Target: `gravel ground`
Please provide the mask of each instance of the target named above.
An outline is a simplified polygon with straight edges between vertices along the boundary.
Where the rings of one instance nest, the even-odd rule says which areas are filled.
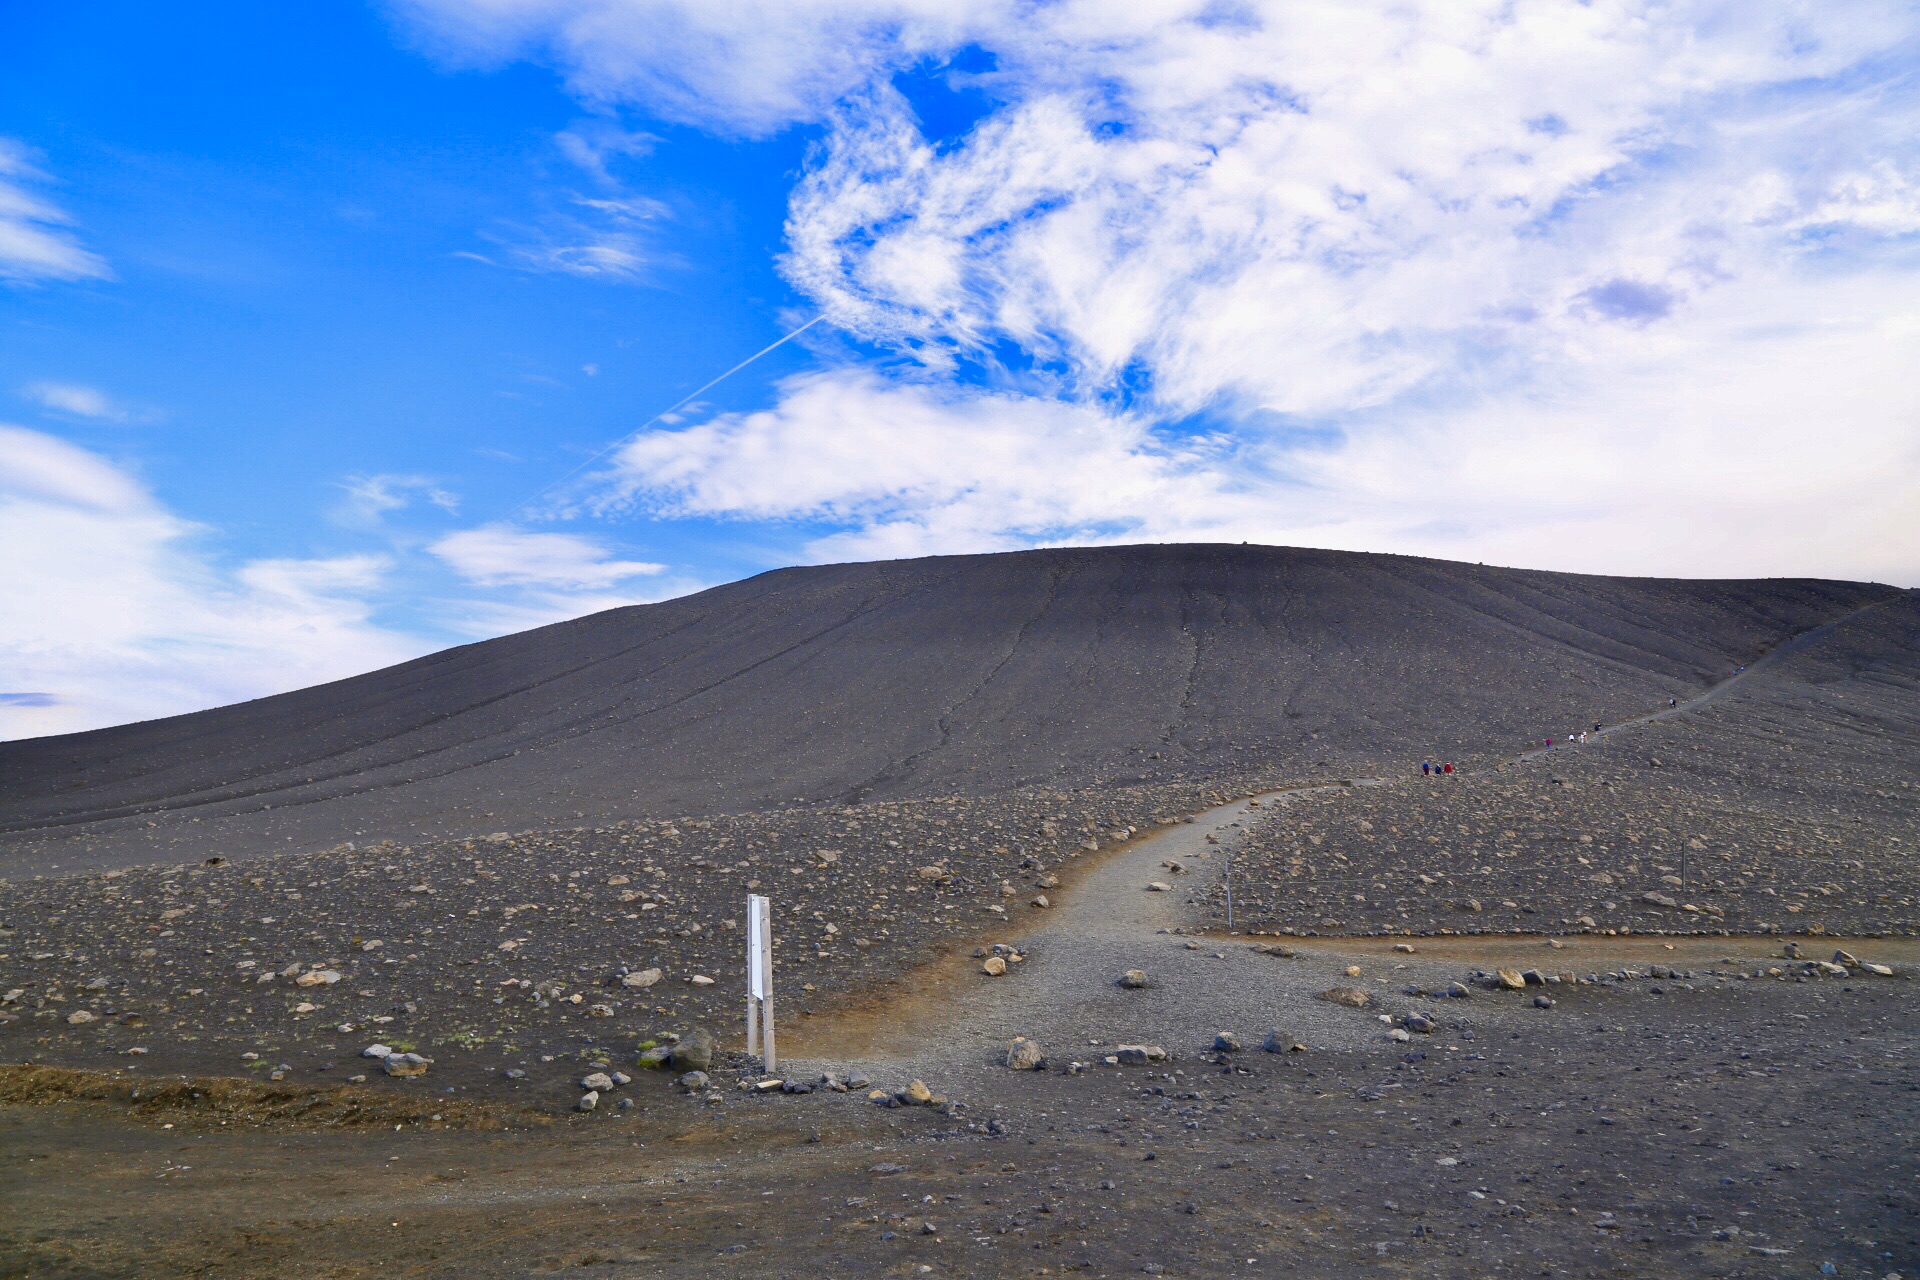
[[[1920,611],[1910,601],[1807,646],[1681,716],[1629,727],[1577,746],[1562,746],[1498,768],[1439,777],[1399,776],[1389,786],[1297,799],[1250,828],[1236,865],[1239,918],[1251,928],[1293,933],[1470,932],[1730,932],[1912,934],[1920,918]],[[1210,920],[1224,922],[1224,891],[1214,887],[1204,901]]]

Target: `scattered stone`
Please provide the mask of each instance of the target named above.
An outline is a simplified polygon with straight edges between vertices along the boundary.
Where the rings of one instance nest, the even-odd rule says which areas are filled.
[[[758,1081],[753,1086],[753,1090],[760,1093],[769,1093],[783,1091],[787,1082],[780,1078],[771,1077]]]
[[[1141,1065],[1166,1061],[1168,1055],[1163,1047],[1155,1045],[1118,1045],[1115,1055],[1120,1065]]]
[[[1017,1036],[1011,1043],[1007,1052],[1006,1065],[1013,1070],[1039,1070],[1044,1068],[1046,1060],[1043,1050],[1035,1041],[1023,1036]]]
[[[1676,910],[1680,905],[1677,900],[1668,895],[1653,891],[1649,891],[1641,894],[1641,901],[1650,904]]]
[[[526,1078],[527,1073],[524,1069],[518,1068],[509,1068],[502,1073],[504,1078],[511,1080],[520,1080]]]
[[[1402,1024],[1408,1031],[1418,1034],[1429,1034],[1436,1030],[1438,1025],[1434,1019],[1422,1013],[1416,1012],[1407,1015],[1403,1020]]]
[[[1509,969],[1499,969],[1496,975],[1498,983],[1503,988],[1514,990],[1524,989],[1527,984],[1526,979],[1520,971]]]
[[[1551,997],[1544,995],[1536,995],[1532,1002],[1534,1007],[1542,1009],[1550,1009],[1555,1007],[1556,1001]]]
[[[1396,1027],[1389,1030],[1386,1034],[1387,1038],[1399,1042],[1405,1042],[1410,1041],[1412,1037],[1408,1031],[1403,1028]]]
[[[399,1078],[416,1078],[426,1074],[433,1061],[416,1053],[395,1053],[387,1056],[384,1062],[384,1070],[387,1075]]]
[[[1406,954],[1415,954],[1415,948],[1410,944],[1400,943],[1394,945],[1393,950],[1396,952]]]
[[[712,1081],[709,1076],[704,1070],[693,1070],[680,1075],[674,1082],[676,1088],[688,1093],[695,1093],[707,1089]]]
[[[646,1069],[664,1069],[670,1066],[674,1049],[673,1045],[658,1045],[643,1051],[636,1060],[637,1065]]]
[[[1352,978],[1356,978],[1362,976],[1362,970],[1360,965],[1348,965],[1345,970],[1345,976]]]
[[[664,974],[660,968],[653,967],[623,975],[620,980],[624,987],[636,989],[645,989],[653,986],[662,980]]]
[[[922,1080],[915,1078],[896,1095],[903,1105],[926,1106],[934,1104],[935,1096]],[[1010,1052],[1010,1066],[1012,1056]]]
[[[1347,987],[1337,987],[1321,993],[1317,998],[1356,1009],[1365,1008],[1371,1001],[1370,993],[1364,989]]]
[[[583,1094],[576,1104],[575,1109],[582,1112],[590,1112],[596,1110],[600,1096],[597,1091],[590,1090]]]
[[[695,974],[689,980],[694,986],[709,986],[714,985],[715,979],[707,975],[701,974]]]
[[[331,985],[340,981],[342,975],[334,970],[326,969],[308,971],[299,975],[295,981],[297,986],[307,988],[322,985]]]
[[[81,1025],[97,1021],[96,1015],[86,1010],[78,1010],[68,1015],[65,1020],[70,1025]]]
[[[1871,962],[1864,962],[1861,967],[1867,971],[1876,975],[1890,977],[1894,975],[1894,970],[1889,966],[1883,964]]]
[[[1236,1053],[1242,1051],[1242,1045],[1237,1036],[1232,1031],[1220,1031],[1215,1036],[1212,1047],[1215,1052],[1228,1053]]]
[[[1149,892],[1171,892],[1172,886],[1166,882],[1160,881],[1152,881],[1146,887]]]
[[[360,1056],[371,1059],[385,1059],[395,1052],[392,1048],[380,1043],[375,1043],[362,1050]]]
[[[595,1092],[610,1092],[614,1087],[614,1082],[610,1075],[604,1072],[594,1072],[581,1079],[579,1084],[582,1089]]]
[[[981,966],[982,972],[991,977],[1003,976],[1007,971],[1008,967],[1007,962],[1002,956],[994,955],[986,959]]]
[[[714,1049],[711,1035],[703,1028],[696,1027],[685,1037],[673,1045],[669,1057],[670,1063],[675,1070],[704,1072],[712,1066]]]
[[[1140,969],[1131,969],[1124,972],[1117,981],[1120,986],[1129,989],[1143,989],[1149,984],[1145,971]]]
[[[1269,1053],[1278,1053],[1304,1051],[1305,1045],[1295,1042],[1276,1028],[1269,1031],[1262,1043],[1263,1050]]]

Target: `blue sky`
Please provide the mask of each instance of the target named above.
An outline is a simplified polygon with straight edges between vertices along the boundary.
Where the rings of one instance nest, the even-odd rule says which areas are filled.
[[[1345,547],[1598,572],[1869,577],[1920,586],[1920,122],[1915,9],[1905,4],[1221,4],[949,3],[944,0],[409,0],[405,3],[9,6],[0,16],[0,552],[0,738],[54,732],[190,709],[346,674],[457,642],[796,563],[1083,542],[1219,539]],[[657,413],[810,319],[813,326],[662,421]]]

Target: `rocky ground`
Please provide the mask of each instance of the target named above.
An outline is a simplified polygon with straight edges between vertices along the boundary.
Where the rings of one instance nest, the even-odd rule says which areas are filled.
[[[1527,992],[1489,992],[1436,1004],[1380,992],[1384,1007],[1436,1009],[1437,1028],[1408,1045],[1387,1039],[1373,1012],[1325,1005],[1326,1016],[1376,1028],[1355,1045],[1272,1054],[1258,1050],[1259,1025],[1237,1027],[1247,1050],[1215,1055],[1205,1042],[1175,1041],[1165,1064],[1084,1069],[1007,1073],[995,1097],[950,1117],[927,1107],[877,1107],[860,1093],[763,1094],[734,1085],[683,1095],[648,1077],[634,1083],[634,1111],[577,1117],[531,1131],[477,1132],[417,1124],[345,1134],[180,1110],[135,1117],[109,1103],[0,1111],[0,1276],[418,1277],[649,1277],[700,1270],[743,1277],[1372,1276],[1889,1277],[1920,1264],[1920,1168],[1908,1139],[1920,1112],[1909,979],[1796,979],[1777,947],[1717,939],[1662,954],[1697,977],[1558,988],[1557,1008],[1536,1010]],[[1370,983],[1404,963],[1427,985],[1469,975],[1488,956],[1400,957],[1381,939],[1371,950],[1307,950],[1285,962],[1318,984],[1360,962]],[[1707,979],[1712,969],[1762,975],[1744,982]],[[1589,950],[1582,965],[1619,959]]]
[[[1402,775],[1385,785],[1289,798],[1248,822],[1235,847],[1236,918],[1248,928],[1294,933],[1675,932],[1910,934],[1920,925],[1920,651],[1904,633],[1848,636],[1743,679],[1725,695],[1676,717],[1624,728],[1569,746],[1562,731],[1557,746],[1522,759],[1477,762],[1453,776]],[[1225,922],[1225,885],[1212,885],[1203,903],[1210,920]]]
[[[933,955],[1009,932],[1072,886],[1078,860],[1224,797],[1220,786],[1125,789],[1093,794],[1015,793],[990,801],[901,802],[513,834],[427,846],[378,846],[213,866],[190,864],[0,884],[0,1059],[188,1074],[243,1071],[260,1078],[337,1081],[369,1070],[355,1055],[372,1040],[432,1058],[439,1087],[570,1104],[573,1062],[601,1060],[700,1024],[726,1028],[723,1047],[739,1039],[746,895],[763,892],[775,903],[780,1012],[795,1023],[850,1002],[882,998]],[[1238,777],[1228,788],[1236,794],[1271,782]]]

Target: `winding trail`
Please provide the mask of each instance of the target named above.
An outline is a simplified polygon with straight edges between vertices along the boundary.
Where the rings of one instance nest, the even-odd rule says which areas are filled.
[[[1203,925],[1190,908],[1197,895],[1217,882],[1248,816],[1285,808],[1289,797],[1390,784],[1387,778],[1365,777],[1277,790],[1222,806],[1135,839],[1081,865],[1055,868],[1070,880],[1048,911],[1022,907],[999,940],[1028,948],[1029,958],[1000,979],[985,977],[978,960],[955,955],[921,970],[914,991],[869,1014],[832,1019],[795,1037],[797,1055],[781,1065],[797,1072],[858,1069],[885,1080],[906,1072],[967,1089],[1003,1068],[1007,1043],[1020,1034],[1039,1040],[1053,1065],[1074,1061],[1096,1063],[1121,1043],[1155,1044],[1187,1056],[1207,1046],[1219,1030],[1233,1030],[1252,1051],[1272,1028],[1325,1049],[1377,1046],[1381,1030],[1376,1018],[1315,998],[1331,985],[1371,986],[1458,976],[1460,960],[1418,956],[1361,956],[1323,940],[1288,939],[1296,958],[1257,954],[1245,940],[1185,934]],[[1728,696],[1757,675],[1887,601],[1882,601],[1795,636],[1691,699],[1604,728],[1590,740],[1694,712]],[[1142,989],[1122,989],[1117,978],[1128,969],[1144,969],[1150,985]],[[1503,760],[1498,767],[1544,757],[1564,746],[1534,748]],[[1345,972],[1357,960],[1363,971],[1357,979]],[[1170,891],[1149,890],[1154,881],[1171,885]]]

